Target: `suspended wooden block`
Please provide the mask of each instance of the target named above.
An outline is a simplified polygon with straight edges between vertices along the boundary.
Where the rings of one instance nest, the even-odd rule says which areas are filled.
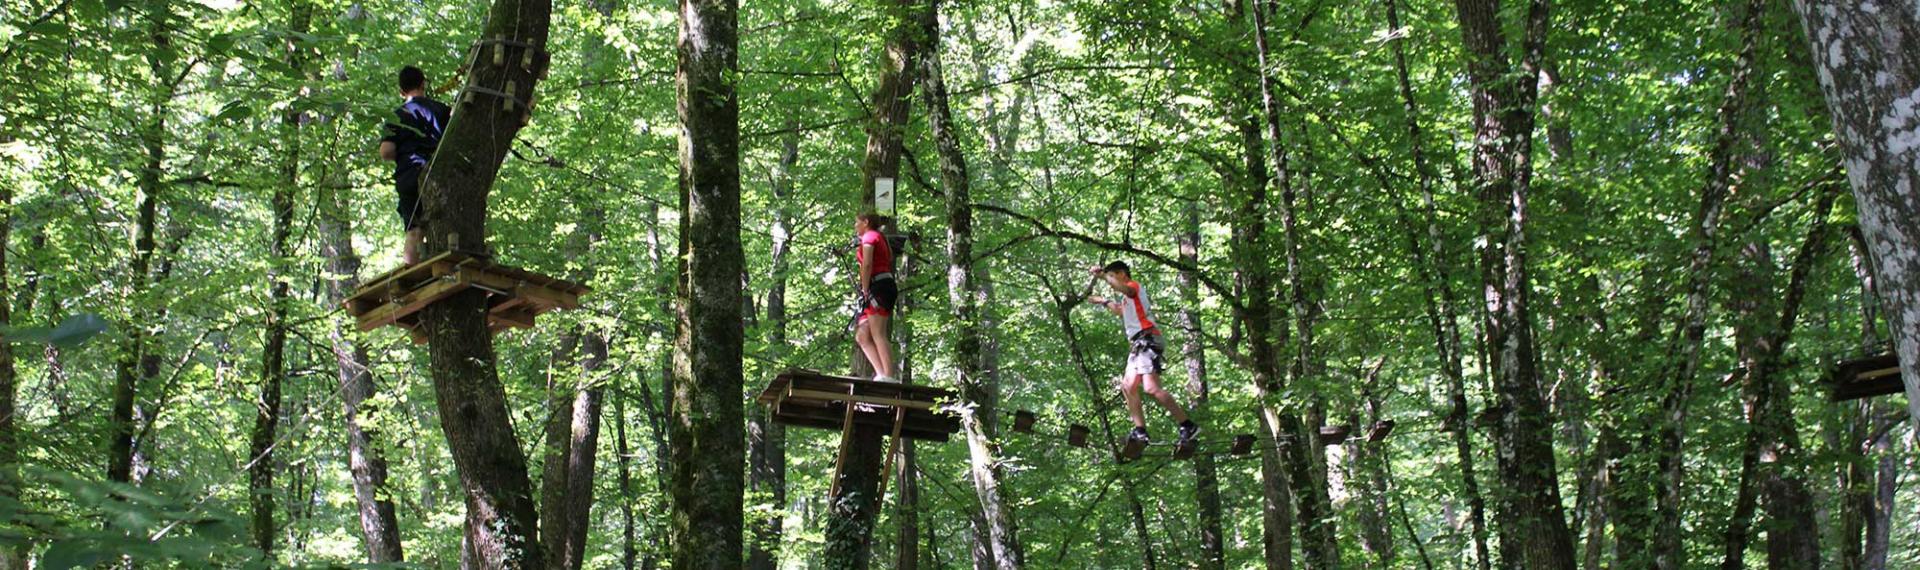
[[[1318,432],[1319,442],[1322,446],[1343,444],[1350,430],[1349,426],[1343,425],[1328,425],[1320,427]]]
[[[1830,372],[1826,379],[1830,389],[1830,399],[1835,402],[1901,393],[1904,389],[1897,356],[1892,351],[1870,357],[1845,361],[1838,364]]]
[[[1082,425],[1074,424],[1069,426],[1069,432],[1068,443],[1073,446],[1078,447],[1088,447],[1088,441],[1090,434],[1090,429]]]
[[[1367,441],[1371,443],[1378,442],[1390,435],[1396,425],[1394,420],[1388,419],[1374,422],[1369,428],[1366,437]]]
[[[758,401],[770,408],[777,424],[842,431],[853,425],[867,425],[892,430],[897,427],[899,436],[908,439],[945,441],[960,429],[959,418],[938,409],[938,401],[955,397],[953,392],[939,388],[832,375],[805,369],[790,369],[776,376],[758,396]]]
[[[1254,435],[1248,434],[1235,435],[1230,451],[1232,455],[1246,455],[1252,452],[1256,439]]]
[[[487,293],[489,330],[496,333],[511,328],[533,328],[537,316],[553,310],[578,308],[580,297],[592,290],[583,285],[492,262],[488,256],[450,250],[416,264],[407,265],[368,280],[343,302],[346,311],[355,318],[359,330],[365,331],[390,325],[408,330],[416,343],[426,343],[426,334],[420,327],[420,311],[430,305],[471,288]]]
[[[1031,412],[1026,410],[1017,410],[1015,413],[1015,420],[1013,426],[1013,430],[1020,433],[1026,433],[1030,434],[1034,433],[1033,427],[1037,420],[1036,416]]]

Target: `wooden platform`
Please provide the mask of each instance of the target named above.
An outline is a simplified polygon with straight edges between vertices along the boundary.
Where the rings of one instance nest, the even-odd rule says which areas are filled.
[[[495,333],[512,328],[532,328],[538,315],[554,310],[578,308],[580,297],[590,292],[587,286],[492,262],[489,257],[451,250],[418,263],[402,267],[370,279],[343,303],[347,312],[355,317],[359,330],[366,331],[391,324],[410,331],[416,344],[426,342],[426,333],[418,328],[419,311],[429,305],[470,288],[486,291],[489,295],[489,328]]]
[[[1896,355],[1891,352],[1873,356],[1841,362],[1832,369],[1825,381],[1829,384],[1831,400],[1835,402],[1901,393],[1905,390]]]
[[[758,397],[758,401],[772,409],[774,421],[782,424],[821,429],[844,430],[849,417],[854,425],[867,425],[892,430],[899,415],[899,435],[907,439],[945,441],[961,428],[958,418],[937,410],[937,400],[951,400],[956,395],[952,391],[926,386],[908,385],[833,375],[805,369],[789,369],[775,377]],[[856,404],[850,412],[848,404]]]

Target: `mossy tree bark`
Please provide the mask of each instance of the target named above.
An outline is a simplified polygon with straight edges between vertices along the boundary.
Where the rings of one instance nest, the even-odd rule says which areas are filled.
[[[1825,97],[1859,211],[1859,224],[1867,239],[1905,385],[1910,419],[1920,426],[1920,144],[1915,141],[1920,128],[1920,99],[1913,95],[1920,86],[1920,0],[1888,0],[1865,2],[1825,0],[1795,0],[1792,7],[1800,15],[1811,49],[1815,70]]]
[[[738,76],[737,3],[732,0],[681,0],[677,82],[680,129],[680,159],[682,271],[677,307],[678,327],[674,348],[672,407],[668,424],[674,569],[740,568],[744,554],[742,509],[744,488],[745,438],[743,404],[743,288],[741,276],[746,264],[740,238],[739,105],[734,83]]]

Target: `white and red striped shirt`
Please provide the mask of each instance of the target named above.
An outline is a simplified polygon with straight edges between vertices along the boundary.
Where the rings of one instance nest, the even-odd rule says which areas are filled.
[[[1155,329],[1155,325],[1149,316],[1150,305],[1143,287],[1134,281],[1129,281],[1127,285],[1126,298],[1120,301],[1121,305],[1121,314],[1128,339],[1136,338],[1142,331]]]

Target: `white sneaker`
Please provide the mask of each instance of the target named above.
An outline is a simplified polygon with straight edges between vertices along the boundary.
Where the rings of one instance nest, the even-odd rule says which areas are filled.
[[[883,382],[899,383],[899,381],[891,376],[883,375],[875,375],[873,379],[874,381]]]

